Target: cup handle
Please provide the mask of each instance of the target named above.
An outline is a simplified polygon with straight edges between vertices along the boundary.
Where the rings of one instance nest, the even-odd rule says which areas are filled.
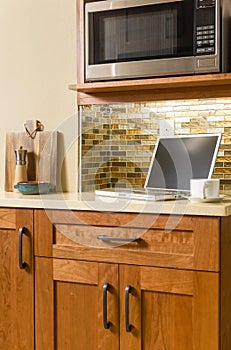
[[[203,186],[203,199],[206,199],[207,197],[206,192],[207,187],[208,189],[208,184],[206,181]]]

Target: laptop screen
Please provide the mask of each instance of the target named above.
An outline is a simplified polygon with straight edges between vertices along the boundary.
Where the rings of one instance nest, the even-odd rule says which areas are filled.
[[[221,134],[196,134],[198,135],[182,136],[178,136],[162,138],[160,137],[156,145],[145,184],[145,188],[150,189],[166,189],[175,191],[190,191],[190,178],[211,178],[221,138]]]

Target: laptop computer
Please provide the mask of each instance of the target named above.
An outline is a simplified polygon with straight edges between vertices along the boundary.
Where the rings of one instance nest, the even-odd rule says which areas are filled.
[[[101,196],[147,200],[166,200],[190,197],[190,178],[211,178],[213,171],[221,139],[221,134],[197,134],[195,135],[189,135],[165,137],[159,137],[151,160],[145,183],[144,188],[140,189],[124,189],[96,190],[94,194]]]

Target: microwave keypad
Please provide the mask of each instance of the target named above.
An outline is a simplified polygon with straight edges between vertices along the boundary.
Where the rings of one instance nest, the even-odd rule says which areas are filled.
[[[196,31],[196,53],[199,54],[205,54],[214,53],[215,51],[215,29],[214,25],[208,25],[204,26],[197,26]]]
[[[215,6],[215,0],[198,0],[197,4],[197,8],[202,8],[211,6]]]

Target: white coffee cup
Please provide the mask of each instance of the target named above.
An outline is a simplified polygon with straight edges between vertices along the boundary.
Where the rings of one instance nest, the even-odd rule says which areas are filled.
[[[218,198],[220,193],[220,180],[218,179],[191,179],[190,182],[190,188],[191,198],[200,198],[204,199],[213,198]]]

